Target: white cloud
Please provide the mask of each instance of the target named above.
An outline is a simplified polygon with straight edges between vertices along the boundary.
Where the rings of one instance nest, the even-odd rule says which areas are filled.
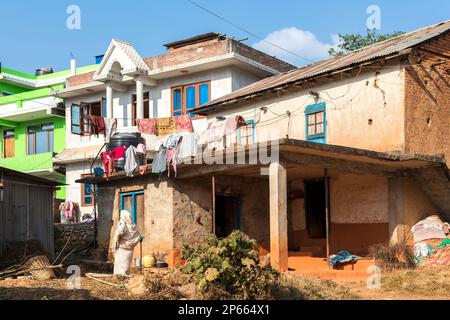
[[[290,27],[275,31],[266,36],[265,41],[260,41],[253,45],[253,47],[274,56],[287,61],[295,65],[302,65],[310,63],[309,61],[300,58],[276,47],[266,42],[266,41],[270,42],[310,60],[316,61],[324,59],[328,57],[328,50],[331,48],[336,48],[338,44],[338,35],[331,35],[331,43],[324,43],[317,39],[316,35],[312,32],[299,29],[295,27]]]

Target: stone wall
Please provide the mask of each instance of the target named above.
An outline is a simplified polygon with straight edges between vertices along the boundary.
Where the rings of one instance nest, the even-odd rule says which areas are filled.
[[[90,244],[94,241],[95,235],[95,228],[93,223],[89,223],[63,224],[57,223],[59,224],[54,224],[55,250],[57,253],[61,250],[70,238],[70,241],[65,250],[70,249],[78,248],[86,246]]]

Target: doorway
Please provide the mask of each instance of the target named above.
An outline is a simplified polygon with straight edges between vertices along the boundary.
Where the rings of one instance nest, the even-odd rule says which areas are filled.
[[[325,180],[317,180],[315,181],[311,181],[305,182],[305,212],[306,224],[308,235],[310,239],[326,239],[326,209],[325,186]]]
[[[6,158],[11,158],[15,156],[15,145],[14,147],[15,139],[15,130],[13,129],[6,129],[8,130],[3,130],[3,157]]]
[[[240,198],[237,196],[228,196],[224,195],[216,194],[215,204],[215,233],[217,237],[222,238],[226,237],[230,234],[235,230],[240,230]]]

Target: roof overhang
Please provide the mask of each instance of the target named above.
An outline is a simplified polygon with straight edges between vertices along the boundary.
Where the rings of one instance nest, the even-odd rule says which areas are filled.
[[[377,152],[340,146],[316,143],[307,141],[290,139],[271,140],[267,145],[269,155],[273,146],[277,146],[279,151],[279,160],[288,164],[288,172],[299,167],[307,168],[303,172],[318,172],[322,175],[324,168],[328,170],[330,175],[343,173],[350,174],[389,176],[405,176],[410,171],[428,168],[444,168],[448,171],[442,156],[409,155]],[[250,149],[248,145],[245,150],[246,154],[246,164],[239,164],[235,160],[233,164],[226,163],[226,159],[237,159],[237,150],[233,148],[225,149],[221,154],[223,164],[215,164],[209,165],[201,161],[192,161],[188,164],[183,163],[177,166],[177,179],[189,179],[211,174],[220,174],[256,177],[268,177],[260,175],[260,169],[268,167],[269,163],[248,163]],[[75,182],[82,183],[101,183],[106,181],[104,177],[86,177]],[[108,181],[131,179],[123,172],[117,172],[108,178]],[[144,174],[151,175],[151,168]],[[140,172],[133,175],[139,176]]]

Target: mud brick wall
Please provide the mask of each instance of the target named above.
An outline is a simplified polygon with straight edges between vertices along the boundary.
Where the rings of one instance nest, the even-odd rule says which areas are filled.
[[[410,66],[406,67],[405,76],[405,106],[406,130],[405,134],[406,142],[406,152],[410,153],[431,154],[429,155],[444,154],[448,165],[450,161],[450,122],[450,62],[448,58],[450,55],[450,34],[446,34],[414,50],[409,57],[409,62]]]
[[[55,247],[55,251],[57,252],[62,249],[68,240],[70,238],[70,242],[66,248],[66,250],[70,248],[70,249],[83,247],[93,242],[94,240],[95,232],[93,223],[88,224],[86,223],[79,223],[75,224],[54,224]],[[71,238],[69,237],[72,234]]]

